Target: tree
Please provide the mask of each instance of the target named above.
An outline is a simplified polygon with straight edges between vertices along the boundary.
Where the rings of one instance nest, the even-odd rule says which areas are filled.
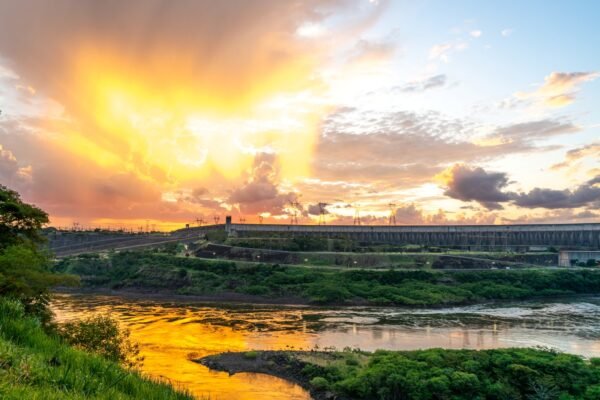
[[[40,235],[40,231],[44,224],[49,222],[47,213],[35,206],[23,202],[18,193],[0,184],[0,250],[11,245],[18,244],[29,241],[35,243],[40,243],[44,241],[43,237]]]
[[[22,202],[18,193],[0,185],[0,296],[15,298],[23,303],[27,311],[38,316],[44,324],[51,321],[51,313],[48,308],[49,296],[49,288],[61,284],[76,284],[77,280],[74,276],[53,274],[50,270],[50,260],[47,253],[38,247],[44,240],[40,233],[42,226],[48,222],[48,215],[42,210],[32,205]]]

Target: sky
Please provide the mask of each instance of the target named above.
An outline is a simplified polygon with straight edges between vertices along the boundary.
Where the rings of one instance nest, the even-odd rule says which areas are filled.
[[[398,224],[471,224],[600,222],[600,28],[597,24],[600,6],[597,1],[491,1],[309,0],[178,0],[106,0],[0,0],[0,181],[49,213],[52,226],[174,230],[188,224],[223,222],[225,214],[245,223],[289,223],[294,213],[302,224],[318,223],[321,212],[328,224],[353,224],[357,215],[363,224],[387,224],[392,213]]]

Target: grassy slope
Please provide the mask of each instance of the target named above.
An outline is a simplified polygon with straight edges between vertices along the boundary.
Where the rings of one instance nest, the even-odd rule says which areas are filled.
[[[67,399],[142,399],[146,400],[159,399],[191,399],[192,397],[175,391],[172,387],[143,378],[137,373],[125,370],[118,365],[97,356],[88,354],[63,344],[56,338],[48,336],[41,328],[37,320],[24,315],[22,308],[18,303],[0,298],[0,398],[17,400],[26,399],[38,400]]]
[[[197,361],[213,369],[222,370],[232,373],[245,372],[260,372],[270,374],[294,381],[309,390],[315,399],[329,398],[332,391],[339,399],[422,400],[447,399],[459,400],[488,399],[540,400],[544,399],[569,400],[581,399],[596,400],[600,398],[600,360],[596,359],[587,362],[577,356],[533,349],[459,350],[430,349],[413,351],[379,351],[372,353],[354,351],[334,352],[289,352],[275,351],[236,353],[226,353],[206,357]]]
[[[314,303],[331,304],[421,305],[430,306],[473,303],[479,301],[502,299],[520,299],[549,296],[600,293],[600,270],[505,270],[446,272],[389,270],[385,271],[363,270],[347,270],[289,267],[262,264],[256,265],[226,261],[186,258],[148,252],[125,252],[112,255],[108,258],[90,257],[63,260],[55,267],[59,271],[80,275],[85,286],[121,289],[137,289],[179,294],[202,295],[213,295],[225,293],[240,293],[271,298],[301,298]]]

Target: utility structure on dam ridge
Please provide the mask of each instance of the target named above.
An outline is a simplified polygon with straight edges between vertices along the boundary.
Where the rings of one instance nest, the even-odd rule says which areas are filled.
[[[410,244],[469,249],[477,249],[526,251],[538,248],[543,249],[550,248],[563,249],[600,250],[600,223],[566,224],[481,225],[414,225],[410,226],[394,225],[377,226],[361,225],[296,225],[262,224],[236,224],[231,222],[231,218],[227,216],[224,228],[228,236],[243,237],[280,236],[278,237],[308,236],[323,238],[340,238],[354,240],[358,242],[403,245]]]

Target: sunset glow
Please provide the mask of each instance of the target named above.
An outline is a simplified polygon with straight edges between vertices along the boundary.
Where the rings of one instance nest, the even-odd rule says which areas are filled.
[[[597,31],[584,36],[579,33],[595,23],[583,3],[569,7],[565,3],[544,11],[545,24],[527,20],[516,3],[496,14],[492,6],[457,4],[447,13],[441,3],[410,5],[392,1],[343,0],[295,2],[261,1],[166,3],[158,1],[102,4],[64,0],[52,4],[41,2],[0,2],[0,180],[49,212],[52,224],[136,228],[150,224],[164,231],[227,214],[256,223],[261,215],[269,223],[289,222],[293,200],[301,203],[301,223],[316,223],[318,202],[327,203],[327,223],[350,223],[358,207],[365,223],[385,223],[394,203],[399,224],[551,222],[598,221],[600,158],[598,150],[600,83],[595,46],[599,39]],[[533,2],[526,6],[536,12],[545,3]],[[561,34],[551,27],[556,25],[572,27]],[[579,58],[571,57],[575,39]],[[529,60],[533,48],[538,59]]]

